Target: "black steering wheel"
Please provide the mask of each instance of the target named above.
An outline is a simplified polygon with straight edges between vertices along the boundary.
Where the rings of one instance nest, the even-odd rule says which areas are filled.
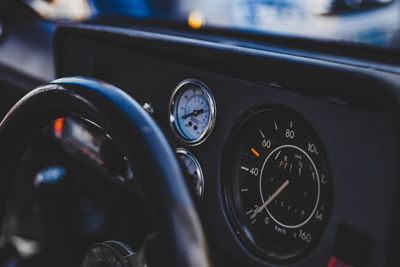
[[[74,77],[55,80],[32,91],[20,100],[8,113],[0,125],[0,222],[4,215],[8,197],[11,190],[11,183],[23,154],[34,139],[48,123],[60,117],[77,117],[87,119],[97,124],[113,137],[116,145],[127,158],[138,177],[147,177],[140,181],[149,203],[159,239],[166,258],[163,266],[192,267],[207,267],[211,265],[207,251],[204,235],[197,213],[186,186],[177,160],[166,138],[152,117],[131,97],[121,90],[109,84],[97,80],[80,77]],[[147,266],[143,256],[147,252],[143,251],[132,262],[133,266]]]

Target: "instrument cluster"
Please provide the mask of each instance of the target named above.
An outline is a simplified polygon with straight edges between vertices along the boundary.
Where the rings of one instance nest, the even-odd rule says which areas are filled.
[[[293,110],[283,106],[265,105],[244,115],[232,133],[226,146],[222,166],[222,189],[225,206],[229,219],[228,224],[234,229],[239,240],[254,255],[269,262],[284,263],[296,261],[311,251],[322,235],[331,211],[332,195],[331,178],[324,149],[312,126],[302,117]],[[169,105],[169,123],[179,145],[176,149],[176,154],[186,175],[186,182],[196,203],[200,204],[207,189],[203,172],[200,162],[190,150],[195,146],[203,144],[212,134],[216,121],[217,107],[212,92],[204,82],[188,78],[176,86],[171,95]],[[126,158],[118,154],[112,144],[112,138],[92,123],[71,118],[59,118],[54,125],[54,134],[64,145],[65,149],[83,158],[104,169],[109,169],[122,180],[133,179],[133,172],[126,163]]]
[[[327,160],[321,142],[309,123],[294,111],[286,107],[266,105],[249,113],[238,124],[225,148],[225,157],[222,163],[223,169],[222,177],[226,208],[230,218],[230,222],[242,243],[256,256],[270,262],[293,262],[307,254],[320,239],[330,214],[331,208],[332,189]],[[188,146],[200,145],[210,136],[216,120],[216,104],[210,89],[200,81],[189,79],[179,84],[173,92],[170,103],[170,121],[172,130],[179,141]],[[185,149],[178,149],[179,158],[183,159],[192,174],[192,185],[202,185],[195,195],[202,195],[205,188],[200,166],[195,156]]]

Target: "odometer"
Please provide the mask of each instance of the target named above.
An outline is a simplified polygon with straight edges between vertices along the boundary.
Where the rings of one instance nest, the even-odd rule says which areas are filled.
[[[228,209],[232,217],[232,221],[242,241],[259,256],[275,261],[283,261],[292,260],[304,254],[313,244],[319,240],[330,211],[331,189],[325,157],[321,144],[311,127],[299,116],[295,113],[286,109],[262,109],[250,115],[241,123],[234,133],[226,151],[226,169],[224,186]]]

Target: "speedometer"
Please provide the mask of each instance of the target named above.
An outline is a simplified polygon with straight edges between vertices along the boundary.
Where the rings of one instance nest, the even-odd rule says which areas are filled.
[[[232,222],[239,236],[244,243],[259,256],[274,261],[283,261],[292,260],[302,255],[317,242],[322,233],[330,211],[331,189],[327,166],[322,146],[311,127],[297,114],[289,110],[281,108],[260,110],[250,115],[242,122],[234,133],[226,151],[226,169],[224,186],[228,209],[232,217]]]

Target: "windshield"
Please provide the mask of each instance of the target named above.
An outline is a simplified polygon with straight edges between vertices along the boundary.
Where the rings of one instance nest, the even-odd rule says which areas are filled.
[[[273,35],[349,43],[379,47],[387,49],[400,49],[400,0],[394,0],[55,0],[51,1],[37,0],[24,0],[43,15],[54,19],[71,18],[71,13],[75,14],[74,19],[82,19],[105,14],[129,16],[138,19],[162,19],[184,24],[194,29],[213,28],[225,29],[249,32],[264,35]]]

